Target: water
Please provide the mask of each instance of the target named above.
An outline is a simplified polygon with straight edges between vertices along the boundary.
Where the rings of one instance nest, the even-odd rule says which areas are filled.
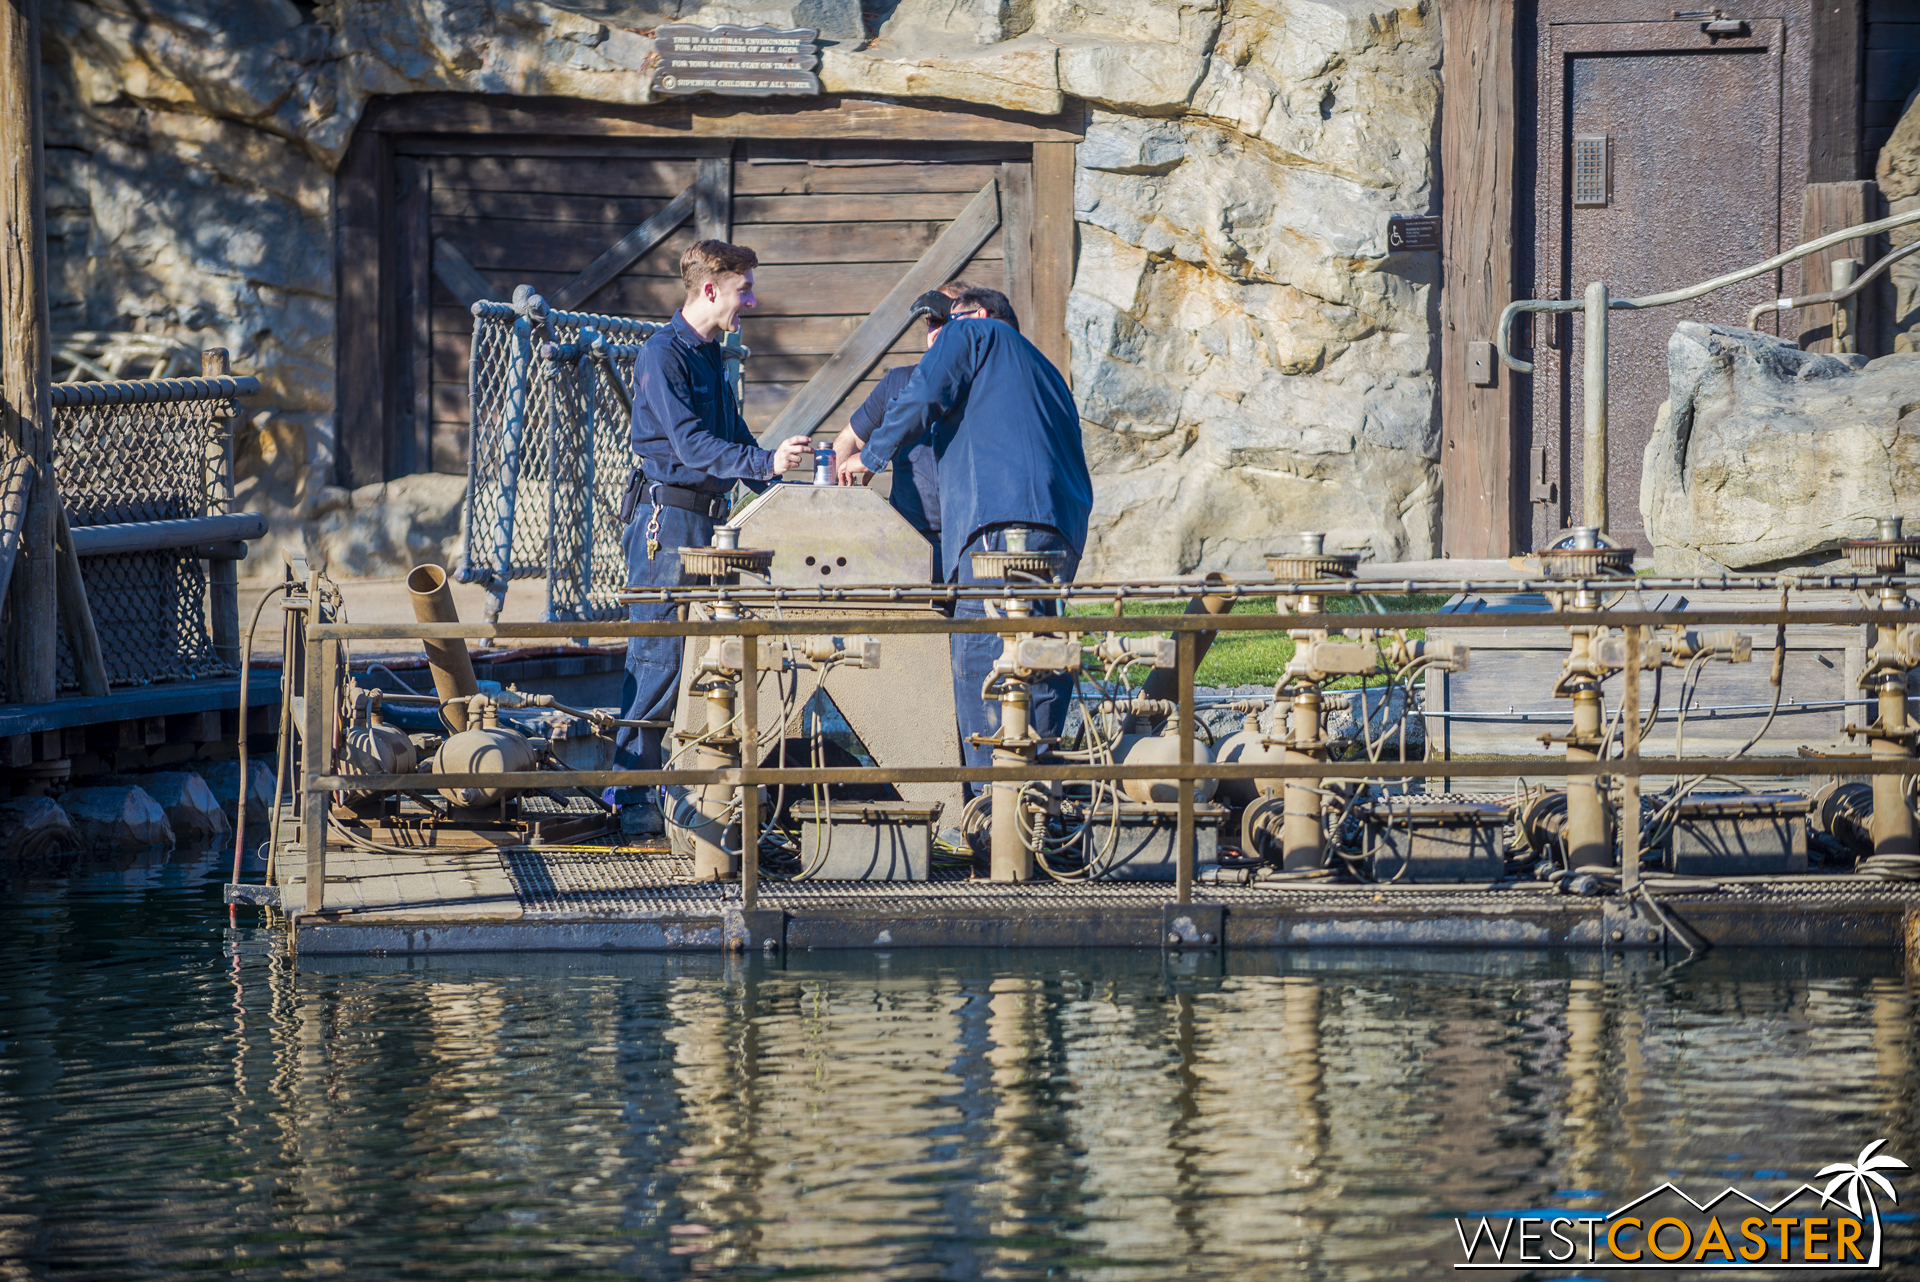
[[[1914,993],[1896,958],[1877,955],[1717,955],[1690,967],[1546,955],[1410,954],[1233,957],[1171,966],[1156,955],[1038,953],[801,955],[772,966],[704,958],[550,957],[290,963],[256,930],[227,935],[216,857],[67,870],[0,888],[0,1278],[860,1278],[1435,1278],[1455,1275],[1454,1217],[1548,1206],[1607,1210],[1667,1178],[1706,1193],[1730,1183],[1775,1196],[1883,1136],[1892,1154],[1916,1160]],[[1889,1223],[1887,1277],[1920,1276],[1912,1221]]]

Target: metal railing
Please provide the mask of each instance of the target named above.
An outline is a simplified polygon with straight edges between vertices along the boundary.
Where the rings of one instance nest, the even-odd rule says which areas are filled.
[[[1196,722],[1197,637],[1204,633],[1267,633],[1303,629],[1624,628],[1882,624],[1920,614],[1863,607],[1790,608],[1784,595],[1780,607],[1651,610],[1636,608],[1503,614],[1493,618],[1429,610],[1359,613],[996,617],[742,617],[735,619],[595,622],[586,631],[593,637],[743,638],[793,636],[840,630],[875,635],[1162,632],[1176,637],[1176,720],[1172,733],[1187,747],[1179,764],[1039,764],[1029,767],[765,767],[752,763],[725,769],[568,771],[565,783],[585,788],[726,785],[756,799],[758,786],[947,782],[1113,782],[1132,779],[1306,779],[1384,782],[1428,778],[1611,777],[1637,784],[1644,775],[1791,778],[1811,773],[1866,776],[1920,774],[1913,758],[1823,757],[1816,762],[1799,759],[1641,756],[1636,733],[1627,735],[1621,757],[1579,762],[1544,755],[1473,760],[1260,762],[1248,764],[1192,761],[1190,747]],[[448,640],[521,642],[567,638],[584,630],[571,622],[352,625],[322,622],[305,628],[305,647],[302,682],[300,801],[304,814],[325,815],[333,791],[423,792],[462,788],[540,789],[555,784],[553,772],[370,775],[334,772],[333,752],[343,646],[357,641]],[[1229,585],[1188,581],[1021,585],[1020,596],[1072,600],[1181,602],[1202,596],[1359,595],[1396,590],[1631,591],[1635,583],[1615,580],[1410,580],[1316,583],[1248,579]],[[1809,588],[1920,588],[1920,577],[1855,575],[1810,577],[1757,575],[1644,581],[1639,586],[1758,589],[1780,593]],[[625,594],[633,599],[731,603],[743,611],[820,599],[812,590],[744,587],[686,587]],[[1007,595],[1004,585],[834,589],[829,600],[997,600]],[[1179,788],[1175,898],[1188,904],[1194,891],[1194,790]],[[321,912],[326,878],[327,824],[305,823],[305,912]],[[742,646],[742,713],[755,725],[757,644]],[[758,842],[745,841],[741,902],[749,911],[757,904]],[[1637,692],[1641,671],[1638,646],[1628,646],[1627,689]]]
[[[1780,269],[1797,260],[1844,243],[1920,223],[1920,208],[1880,220],[1844,229],[1794,247],[1754,265],[1690,286],[1635,298],[1613,298],[1605,282],[1592,282],[1580,300],[1514,300],[1503,309],[1497,325],[1496,348],[1503,363],[1514,372],[1532,374],[1535,364],[1515,357],[1509,348],[1512,322],[1521,313],[1564,314],[1580,311],[1584,316],[1582,524],[1606,530],[1609,526],[1608,475],[1608,313],[1613,310],[1640,311],[1686,302]]]

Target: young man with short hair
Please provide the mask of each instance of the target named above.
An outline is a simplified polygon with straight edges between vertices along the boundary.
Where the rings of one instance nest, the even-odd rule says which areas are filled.
[[[889,503],[934,545],[937,552],[941,540],[937,467],[930,432],[894,458]],[[926,318],[926,345],[931,348],[951,316],[972,317],[985,316],[1008,323],[1018,330],[1018,320],[1004,294],[979,288],[969,281],[957,278],[939,289],[921,294],[912,305],[909,321]],[[909,381],[915,366],[907,365],[889,369],[833,441],[838,483],[853,484],[847,468],[883,420],[888,407]],[[992,295],[991,299],[976,297],[972,304],[963,307],[954,301],[972,295]]]
[[[729,493],[736,481],[759,491],[811,453],[810,437],[792,436],[770,451],[759,446],[745,423],[728,379],[718,337],[738,330],[741,311],[754,306],[753,273],[758,264],[753,250],[716,240],[701,240],[684,252],[679,265],[687,297],[673,319],[647,339],[636,362],[630,442],[637,459],[621,509],[626,520],[623,542],[630,586],[677,586],[682,580],[678,548],[709,545],[715,523],[726,520]],[[624,719],[667,722],[674,716],[684,641],[676,637],[630,638],[623,693]],[[616,769],[661,769],[663,729],[622,727],[616,739]],[[664,830],[648,789],[610,789],[608,800],[622,807],[622,831],[643,836]],[[631,621],[660,621],[675,617],[676,606],[649,604],[628,606]]]
[[[1066,553],[1061,579],[1072,580],[1085,543],[1093,497],[1076,408],[1064,379],[1045,356],[1008,323],[990,318],[990,310],[1008,305],[1000,292],[975,288],[960,294],[951,317],[847,472],[857,483],[888,464],[903,448],[929,435],[938,460],[942,571],[948,582],[974,583],[970,552],[1003,549],[1009,526],[1027,527],[1029,549]],[[982,632],[951,637],[956,711],[967,766],[990,765],[990,749],[967,741],[998,729],[999,704],[981,699],[980,691],[1002,646],[998,637]],[[1072,680],[1064,675],[1032,685],[1031,724],[1036,735],[1059,735],[1073,690]],[[967,599],[956,606],[956,617],[983,617],[985,603]],[[1036,603],[1036,614],[1054,613],[1053,603]]]

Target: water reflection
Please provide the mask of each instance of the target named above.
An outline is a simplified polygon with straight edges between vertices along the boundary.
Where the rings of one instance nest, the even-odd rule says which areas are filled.
[[[208,1271],[263,1279],[301,1270],[384,1277],[1266,1278],[1432,1278],[1456,1258],[1451,1215],[1549,1206],[1604,1210],[1662,1180],[1780,1192],[1884,1135],[1892,1153],[1914,1161],[1913,987],[1896,958],[1858,955],[1715,956],[1677,969],[1646,959],[1464,954],[1194,958],[1062,953],[804,955],[778,962],[661,957],[291,961],[244,932],[222,944],[223,911],[191,863],[76,871],[10,886],[0,916],[0,1275],[167,1276]],[[1891,1225],[1890,1256],[1913,1267],[1911,1222]]]

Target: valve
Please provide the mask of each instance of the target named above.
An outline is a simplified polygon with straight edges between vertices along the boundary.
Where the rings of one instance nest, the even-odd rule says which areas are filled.
[[[1412,640],[1401,634],[1395,634],[1387,650],[1389,662],[1396,668],[1404,668],[1419,662],[1448,672],[1463,673],[1469,670],[1470,648],[1462,642],[1445,639]]]
[[[1296,650],[1285,669],[1284,680],[1319,683],[1338,676],[1371,674],[1377,670],[1379,663],[1378,651],[1372,644],[1336,635],[1329,635],[1295,634]]]
[[[1177,663],[1177,645],[1173,637],[1165,636],[1125,637],[1109,632],[1096,646],[1094,652],[1096,659],[1109,667],[1145,665],[1161,669],[1172,669]]]
[[[1021,681],[1031,681],[1034,677],[1057,673],[1078,673],[1082,665],[1082,651],[1078,642],[1072,638],[1038,635],[1028,635],[1008,638],[992,669],[995,679],[1010,678]]]

